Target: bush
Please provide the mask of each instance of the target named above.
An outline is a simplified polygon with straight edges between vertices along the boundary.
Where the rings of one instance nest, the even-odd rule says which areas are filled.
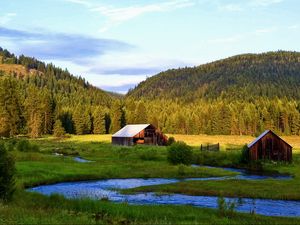
[[[174,137],[169,137],[167,141],[166,145],[169,146],[176,142]]]
[[[185,143],[183,142],[176,142],[174,143],[168,147],[168,161],[173,164],[183,164],[187,165],[191,164],[193,157],[193,155],[192,148]]]
[[[223,198],[225,197],[218,197],[218,211],[221,217],[222,216],[226,216],[231,217],[235,214],[236,210],[237,204],[234,200],[226,202],[227,201]]]
[[[13,158],[8,153],[3,144],[0,144],[0,200],[7,202],[11,200],[15,190],[15,181],[14,177],[15,173],[15,163]]]
[[[30,149],[30,144],[28,140],[21,140],[17,143],[16,148],[17,150],[23,152],[29,151]]]
[[[16,144],[16,148],[18,151],[25,152],[39,152],[39,146],[34,144],[32,144],[27,140],[21,140]]]
[[[185,176],[187,174],[186,170],[187,166],[182,164],[181,163],[178,167],[178,175],[181,176]]]
[[[7,151],[13,151],[15,147],[16,142],[11,140],[9,142],[8,140],[5,144],[5,147]]]
[[[246,145],[244,145],[241,151],[241,154],[240,163],[247,164],[248,164],[250,160],[248,146]]]

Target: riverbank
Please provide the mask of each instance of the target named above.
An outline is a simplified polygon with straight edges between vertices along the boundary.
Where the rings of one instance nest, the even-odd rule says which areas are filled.
[[[22,191],[24,187],[30,187],[40,184],[51,184],[59,182],[116,178],[148,178],[152,177],[169,178],[230,176],[234,176],[236,173],[220,169],[187,167],[170,165],[166,160],[166,147],[138,146],[134,148],[119,147],[113,146],[106,142],[60,140],[47,138],[45,139],[31,141],[39,146],[39,152],[19,152],[15,150],[11,152],[16,157],[18,190],[13,202],[8,205],[0,204],[0,224],[88,224],[112,224],[110,223],[121,224],[123,220],[129,224],[234,224],[300,224],[300,219],[294,218],[266,217],[262,216],[237,213],[230,217],[219,215],[218,210],[197,208],[189,206],[143,206],[139,205],[135,206],[124,203],[113,203],[104,198],[102,201],[84,200],[86,199],[70,200],[55,196],[43,196]],[[226,158],[222,155],[219,160],[221,165],[233,162],[238,154],[226,153]],[[78,156],[94,162],[90,163],[80,163],[73,160],[72,156]],[[51,154],[58,151],[71,157],[55,157]],[[200,152],[195,147],[194,152]]]

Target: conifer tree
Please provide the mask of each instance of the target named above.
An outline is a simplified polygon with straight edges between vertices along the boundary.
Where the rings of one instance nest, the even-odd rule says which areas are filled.
[[[111,119],[111,133],[114,133],[118,131],[121,127],[121,125],[120,120],[122,115],[121,108],[122,107],[120,101],[115,101],[117,102],[114,102],[110,111]]]
[[[134,122],[137,124],[144,124],[148,122],[147,113],[147,112],[144,102],[140,101],[137,105],[136,109],[135,110],[135,118]]]
[[[99,108],[101,107],[96,107],[96,108],[93,113],[93,133],[96,134],[104,134],[106,133],[105,120],[106,110]]]
[[[22,119],[21,110],[21,105],[20,101],[18,85],[14,78],[9,77],[5,77],[1,79],[0,80],[0,122],[1,120],[0,127],[0,136],[14,136],[19,133]]]
[[[65,131],[62,125],[62,122],[60,120],[56,120],[54,126],[53,131],[53,135],[56,137],[60,137],[58,138],[64,137],[65,133]]]

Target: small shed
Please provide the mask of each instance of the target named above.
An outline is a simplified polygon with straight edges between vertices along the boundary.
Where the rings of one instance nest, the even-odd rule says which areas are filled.
[[[167,141],[167,137],[158,129],[152,125],[150,124],[134,124],[130,125],[127,125],[120,130],[114,134],[112,136],[112,144],[119,145],[131,146],[137,144],[159,145],[165,145]]]
[[[250,160],[256,160],[265,159],[279,161],[292,161],[292,146],[285,141],[277,135],[272,131],[270,130],[266,130],[251,143],[248,146]]]

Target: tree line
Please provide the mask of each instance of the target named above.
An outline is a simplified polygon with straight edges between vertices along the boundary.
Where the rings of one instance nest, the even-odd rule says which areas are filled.
[[[1,63],[16,63],[24,66],[27,70],[26,74],[0,72],[0,136],[8,137],[23,134],[34,138],[47,134],[56,133],[59,137],[65,133],[74,134],[101,134],[114,133],[127,124],[144,123],[150,123],[159,128],[166,133],[191,134],[214,134],[257,135],[266,129],[271,129],[280,134],[293,135],[300,135],[300,98],[287,96],[281,96],[282,89],[272,89],[276,94],[272,97],[263,94],[256,96],[256,91],[252,96],[246,91],[248,98],[238,98],[225,91],[218,97],[200,97],[193,99],[189,93],[182,98],[164,96],[160,94],[157,98],[152,98],[144,94],[142,98],[138,98],[130,92],[127,96],[123,97],[105,92],[89,84],[82,78],[71,75],[68,71],[58,68],[51,64],[46,64],[33,58],[23,56],[17,57],[5,50],[0,50]],[[283,85],[287,90],[291,87]],[[243,92],[238,90],[235,95]],[[293,89],[290,93],[297,93]]]

